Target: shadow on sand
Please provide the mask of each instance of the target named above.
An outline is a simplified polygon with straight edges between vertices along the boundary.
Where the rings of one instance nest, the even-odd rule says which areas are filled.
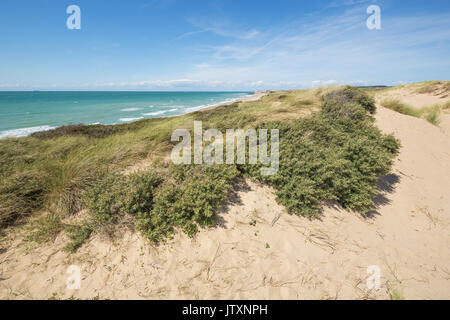
[[[234,184],[228,196],[227,200],[223,203],[222,207],[218,210],[218,214],[216,215],[217,227],[227,229],[226,225],[225,220],[222,215],[228,213],[231,206],[236,205],[242,205],[243,203],[241,198],[238,193],[252,190],[244,178],[239,178]]]
[[[400,176],[396,174],[390,174],[379,178],[377,187],[378,193],[373,199],[375,208],[360,216],[366,219],[373,219],[380,214],[378,209],[391,203],[391,201],[388,197],[388,195],[394,192],[396,186],[400,181]],[[244,191],[250,191],[251,189],[244,178],[240,178],[235,183],[227,199],[219,210],[217,216],[216,214],[217,223],[216,227],[227,229],[227,227],[223,215],[228,213],[230,208],[234,205],[242,205],[243,203],[238,193]],[[329,208],[340,211],[345,210],[337,201],[324,201],[323,206]],[[311,219],[322,221],[322,212]]]
[[[378,210],[379,208],[387,205],[391,203],[387,195],[393,193],[396,185],[400,182],[400,176],[394,174],[390,174],[379,178],[378,183],[378,194],[374,197],[373,202],[374,200],[375,209],[368,212],[364,215],[365,218],[372,219],[376,216],[380,214]]]

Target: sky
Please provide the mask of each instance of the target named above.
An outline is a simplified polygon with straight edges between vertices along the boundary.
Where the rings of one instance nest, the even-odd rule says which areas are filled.
[[[291,89],[342,84],[359,85],[391,85],[430,80],[450,80],[450,1],[446,0],[335,0],[331,1],[273,0],[127,0],[0,0],[0,90],[127,90],[160,91],[239,91],[271,89]],[[66,22],[70,15],[66,11],[70,5],[78,5],[81,13],[81,29],[68,29]],[[367,8],[373,4],[380,7],[381,29],[369,29]]]

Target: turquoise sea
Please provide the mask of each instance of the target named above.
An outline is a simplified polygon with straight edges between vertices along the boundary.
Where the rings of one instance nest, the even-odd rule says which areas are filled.
[[[26,136],[34,132],[53,129],[59,126],[74,124],[115,124],[126,123],[145,118],[150,118],[174,116],[198,110],[209,106],[242,98],[253,92],[107,92],[39,92],[0,92],[0,138]]]

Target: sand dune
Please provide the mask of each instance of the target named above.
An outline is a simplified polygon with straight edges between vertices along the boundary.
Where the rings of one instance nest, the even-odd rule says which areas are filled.
[[[443,104],[450,101],[449,91],[447,83],[433,82],[428,85],[428,89],[426,83],[420,83],[401,86],[382,91],[377,94],[376,97],[379,102],[385,99],[400,99],[402,102],[415,108],[420,108],[425,106],[429,106],[437,104]]]
[[[401,141],[403,147],[390,175],[380,180],[380,194],[377,198],[378,207],[368,219],[331,205],[325,208],[322,219],[312,221],[287,214],[282,206],[278,205],[272,189],[249,181],[240,181],[232,198],[219,213],[221,222],[218,227],[200,232],[193,240],[179,234],[166,244],[155,248],[134,232],[126,231],[121,238],[114,241],[97,236],[92,239],[75,254],[69,256],[62,249],[65,244],[64,235],[60,235],[53,244],[38,246],[22,241],[23,230],[17,229],[0,254],[0,299],[70,298],[149,299],[384,299],[403,297],[409,299],[450,299],[450,135],[450,123],[446,117],[439,128],[423,120],[406,116],[378,106],[377,124],[382,131],[395,134]],[[81,266],[82,281],[80,290],[66,290],[67,267],[72,264]],[[377,265],[381,270],[381,286],[379,290],[369,290],[366,285],[367,266]]]

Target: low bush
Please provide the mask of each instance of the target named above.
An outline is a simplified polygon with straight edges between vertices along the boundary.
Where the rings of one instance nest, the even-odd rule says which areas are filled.
[[[153,209],[154,191],[162,182],[162,178],[151,172],[146,172],[144,173],[134,173],[127,177],[125,189],[119,202],[119,206],[123,212],[135,215],[147,212]]]
[[[84,205],[98,222],[105,223],[112,222],[117,214],[119,214],[120,206],[126,187],[126,178],[120,174],[110,173],[107,174],[86,190],[83,196]]]
[[[336,90],[331,91],[324,96],[324,101],[333,101],[339,105],[344,105],[350,103],[356,103],[363,107],[367,111],[372,114],[374,114],[376,110],[375,102],[374,98],[365,93],[362,89],[354,88],[356,87],[347,86],[346,87]]]
[[[145,172],[143,173],[135,173],[128,176],[112,173],[107,174],[85,192],[84,197],[84,203],[86,207],[94,216],[98,222],[111,222],[116,218],[118,214],[125,213],[135,215],[150,211],[153,206],[154,189],[162,182],[161,178],[151,172]]]
[[[259,171],[260,166],[243,165],[238,167],[242,172],[250,176],[256,177],[262,181],[276,187],[279,201],[287,208],[289,212],[308,217],[314,217],[319,213],[324,202],[334,200],[338,202],[345,208],[359,210],[364,213],[374,208],[373,198],[376,194],[378,177],[389,172],[392,162],[399,149],[399,143],[392,135],[383,135],[373,124],[374,120],[367,111],[369,111],[357,101],[367,101],[359,95],[354,96],[355,101],[351,101],[346,93],[345,103],[335,97],[341,97],[341,92],[327,94],[332,100],[325,99],[321,112],[307,118],[297,120],[291,123],[274,123],[264,124],[264,128],[280,128],[280,170],[275,176],[260,176]]]
[[[173,183],[169,183],[161,187],[156,194],[154,201],[154,205],[153,210],[147,212],[139,215],[138,224],[139,228],[147,237],[153,241],[159,241],[170,235],[174,227],[181,228],[188,236],[193,236],[197,230],[197,226],[211,226],[215,224],[216,220],[215,211],[226,198],[229,191],[232,187],[233,180],[238,176],[238,172],[234,166],[226,165],[203,166],[185,165],[181,165],[172,167],[172,174],[175,180]]]
[[[65,250],[71,253],[75,252],[78,248],[80,248],[83,244],[90,236],[92,232],[93,232],[92,227],[85,223],[81,223],[83,224],[69,226],[66,230],[67,235],[69,239],[69,243],[65,246]]]

